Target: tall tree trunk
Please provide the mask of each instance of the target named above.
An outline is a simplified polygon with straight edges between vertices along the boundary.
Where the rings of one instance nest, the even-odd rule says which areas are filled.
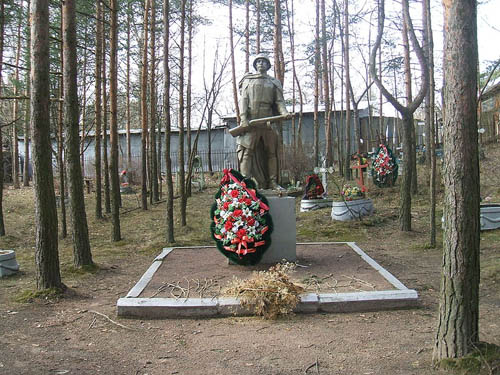
[[[297,119],[294,117],[292,120],[292,126],[294,130],[297,127],[297,129],[294,133],[295,137],[293,144],[295,151],[301,153],[302,151],[302,131],[303,109],[303,96],[300,82],[297,75],[295,59],[295,32],[294,21],[295,17],[294,10],[294,0],[291,0],[291,11],[289,11],[288,6],[288,1],[285,2],[287,13],[287,22],[288,32],[290,36],[290,48],[292,68],[293,82],[293,93],[294,97],[293,102],[294,107],[293,112],[295,112],[295,87],[297,87],[298,94],[299,98],[299,114],[298,123],[296,127],[295,123]]]
[[[102,78],[103,42],[103,16],[102,3],[97,1],[96,6],[96,39],[95,62],[95,115],[95,180],[96,199],[95,202],[95,215],[96,219],[103,219],[102,208],[102,178],[101,174],[102,168],[101,158],[102,108],[102,94],[101,90],[102,84]]]
[[[20,189],[19,172],[19,145],[18,141],[19,99],[15,99],[13,105],[13,113],[12,136],[12,173],[13,185],[15,189]],[[21,50],[21,26],[22,24],[21,19],[22,13],[19,11],[19,15],[17,31],[17,42],[15,64],[16,66],[14,72],[14,95],[16,98],[19,94],[19,70]],[[21,0],[20,8],[22,9],[22,2]]]
[[[61,281],[59,265],[57,229],[57,214],[53,181],[52,160],[49,123],[50,125],[49,109],[50,87],[49,66],[49,9],[47,0],[32,0],[30,16],[32,22],[31,37],[31,58],[34,63],[32,67],[31,78],[31,128],[33,132],[33,154],[36,232],[35,247],[36,276],[37,288],[41,290],[52,288],[62,289],[63,285]]]
[[[0,186],[0,237],[6,236],[5,227],[3,213],[3,191],[4,185],[3,152],[3,147],[0,147],[0,167]],[[4,41],[5,19],[5,4],[2,0],[0,3],[0,82],[3,82],[2,78],[3,58]],[[1,129],[0,132],[0,145],[3,145],[3,139]],[[0,96],[2,93],[2,85],[0,85]]]
[[[187,199],[185,185],[184,135],[185,128],[184,123],[184,60],[185,38],[186,0],[181,0],[181,23],[180,25],[179,66],[179,117],[178,121],[179,127],[179,164],[178,166],[179,170],[177,174],[180,198],[181,226],[186,226],[186,213]]]
[[[274,64],[275,78],[279,80],[284,87],[285,65],[283,52],[282,33],[281,0],[274,0],[274,34],[273,38],[274,46]],[[284,156],[283,151],[283,122],[279,121],[277,124],[279,138],[278,143],[278,163],[280,163]],[[281,172],[278,177],[278,181],[281,185]],[[278,169],[281,171],[281,168]]]
[[[435,91],[434,68],[434,56],[433,51],[434,47],[433,40],[432,23],[430,7],[430,0],[424,0],[424,13],[427,41],[427,54],[429,77],[429,88],[428,93],[429,103],[428,107],[429,127],[426,139],[428,140],[428,148],[426,146],[427,158],[430,162],[430,218],[430,246],[434,248],[436,245],[436,173],[435,136],[436,132],[434,108],[435,108]]]
[[[445,77],[444,92],[444,165],[443,174],[445,190],[444,211],[443,266],[442,270],[439,315],[439,322],[435,338],[434,359],[454,358],[464,356],[473,350],[479,339],[478,323],[479,317],[480,245],[480,211],[477,112],[477,7],[476,1],[457,0],[452,2],[443,2],[445,18],[444,23],[444,73]]]
[[[261,53],[261,9],[260,0],[256,0],[256,53],[259,54]]]
[[[170,74],[169,59],[170,51],[169,47],[170,31],[170,5],[169,0],[164,0],[163,5],[164,50],[163,56],[164,78],[164,90],[163,94],[165,117],[165,165],[166,187],[166,240],[169,244],[174,243],[174,230],[173,207],[173,192],[172,171],[172,167],[170,155],[171,129],[170,86]]]
[[[118,92],[117,71],[118,63],[117,59],[118,43],[118,23],[117,18],[118,8],[118,4],[117,0],[110,0],[111,23],[110,28],[110,112],[111,116],[110,127],[111,154],[110,175],[111,179],[112,221],[112,241],[121,241],[120,219],[119,212],[121,202],[120,195],[120,188],[118,166],[119,159],[118,148],[118,140],[117,100]]]
[[[344,165],[345,170],[344,175],[347,180],[351,180],[350,158],[351,160],[351,120],[350,99],[351,93],[350,70],[350,63],[349,50],[350,46],[349,39],[349,14],[348,1],[344,1],[344,41],[343,45],[345,77],[345,101],[346,105],[345,128],[345,142]]]
[[[319,115],[318,111],[319,103],[319,80],[320,58],[320,42],[319,40],[320,36],[319,32],[320,16],[320,9],[319,0],[316,0],[315,3],[316,16],[315,25],[315,46],[314,59],[315,63],[314,68],[314,100],[313,135],[314,164],[317,168],[320,164],[319,149]]]
[[[65,0],[63,6],[63,52],[64,110],[64,114],[66,149],[68,172],[70,207],[70,213],[72,224],[74,266],[79,267],[93,264],[89,241],[87,221],[84,202],[83,181],[80,158],[79,120],[78,122],[79,112],[77,85],[76,26],[76,15],[75,0]]]
[[[66,201],[66,180],[64,142],[64,104],[63,100],[64,92],[64,79],[62,75],[59,78],[59,90],[58,94],[59,98],[58,109],[58,134],[57,141],[58,155],[57,159],[59,171],[59,191],[61,214],[61,238],[67,238]],[[61,71],[64,71],[64,61],[63,52],[64,48],[63,35],[63,24],[61,21],[60,28],[60,61]],[[61,18],[63,13],[63,4],[60,4]]]
[[[410,40],[419,62],[422,72],[422,82],[417,96],[405,106],[400,103],[385,87],[376,71],[375,62],[377,51],[380,47],[384,29],[385,15],[385,7],[384,0],[381,0],[379,6],[378,29],[377,37],[370,55],[370,72],[375,82],[386,98],[396,109],[402,115],[403,121],[403,150],[410,150],[411,138],[411,131],[413,124],[413,114],[418,107],[422,102],[427,92],[428,86],[428,69],[424,54],[416,37],[412,22],[409,13],[409,7],[408,0],[403,0],[403,12],[407,23]],[[401,231],[411,231],[411,174],[412,170],[410,157],[404,157],[404,172],[402,178],[400,196],[400,212],[399,217]]]
[[[151,127],[150,136],[151,162],[151,189],[150,202],[159,202],[158,168],[158,164],[156,142],[156,121],[157,123],[156,114],[157,107],[156,102],[156,77],[155,73],[156,67],[155,61],[156,55],[155,48],[156,50],[155,35],[156,11],[155,0],[151,0],[151,46],[150,50],[151,58],[150,89],[150,94],[151,110],[150,114],[151,120],[150,129]]]
[[[332,165],[333,161],[332,136],[331,125],[330,91],[329,86],[329,73],[328,52],[327,45],[326,22],[326,17],[325,0],[321,0],[321,37],[322,67],[323,92],[325,109],[324,114],[324,122],[326,146],[325,155],[327,165]]]
[[[103,53],[102,66],[102,87],[103,109],[103,128],[102,126],[103,134],[103,155],[104,177],[104,190],[105,212],[110,215],[111,209],[110,185],[109,174],[108,151],[108,106],[107,83],[107,75],[106,62],[107,54],[106,21],[105,12],[103,12],[103,30],[102,49]]]
[[[250,6],[250,2],[249,0],[245,0],[245,29],[244,33],[245,37],[245,72],[249,72],[250,71],[250,67],[249,63],[250,59],[250,25],[249,27],[250,19],[250,10],[249,12]]]
[[[29,174],[30,158],[30,113],[29,102],[25,101],[25,105],[24,138],[24,147],[23,186],[28,187],[30,178]],[[30,28],[31,22],[29,16],[30,0],[27,0],[27,27],[25,32],[25,36],[27,41],[26,46],[26,50],[25,54],[26,58],[28,73],[31,69],[30,52]],[[29,73],[25,75],[26,83],[26,97],[30,98],[30,75]],[[1,81],[1,74],[0,76],[0,83]],[[0,165],[4,165],[1,162]],[[1,138],[0,143],[1,145]],[[1,59],[0,62],[1,65]]]
[[[130,100],[130,62],[131,34],[131,16],[132,12],[130,0],[127,5],[127,26],[126,30],[127,34],[127,40],[126,44],[127,48],[126,53],[126,140],[127,170],[130,171],[132,170],[131,140],[131,131],[130,133],[131,125]]]
[[[193,16],[193,10],[192,8],[193,0],[188,0],[189,2],[188,15],[187,19],[188,23],[188,69],[187,76],[186,99],[186,116],[187,142],[187,155],[191,160],[192,148],[193,150],[191,131],[191,115],[192,107],[191,109],[192,95],[192,48]],[[191,196],[191,185],[192,178],[191,173],[188,173],[186,181],[186,199]]]
[[[233,97],[234,103],[237,123],[238,125],[240,121],[240,114],[238,102],[238,93],[236,79],[236,71],[234,54],[233,25],[232,8],[233,0],[229,0],[229,26],[230,48],[231,57],[232,77]],[[256,38],[259,40],[259,37]]]
[[[406,93],[407,106],[413,101],[412,86],[410,52],[410,46],[408,38],[408,29],[406,13],[403,8],[403,21],[402,34],[404,54],[405,89]],[[416,156],[416,141],[414,120],[412,115],[412,122],[407,124],[403,121],[404,126],[410,126],[404,131],[408,131],[410,136],[407,148],[403,148],[404,153],[404,157],[410,159],[411,177],[411,185],[410,189],[412,194],[417,194],[418,190],[417,181]],[[401,4],[405,7],[405,1]]]
[[[274,0],[274,31],[273,40],[274,48],[273,46],[274,56],[274,66],[275,78],[279,80],[284,87],[285,63],[283,53],[282,39],[281,8],[281,2],[278,0]]]
[[[142,210],[148,210],[147,195],[147,150],[148,128],[147,96],[147,82],[148,60],[147,52],[148,50],[148,16],[150,0],[145,0],[144,3],[143,34],[142,58],[141,77],[141,121],[142,125],[141,148],[141,179],[142,185],[141,194]]]
[[[81,121],[82,125],[81,132],[81,137],[79,141],[81,165],[81,172],[82,176],[85,176],[85,147],[86,133],[87,111],[87,68],[88,58],[87,51],[88,29],[85,25],[85,31],[83,51],[83,80],[82,87],[83,85],[82,96],[82,103],[81,114],[82,112]]]

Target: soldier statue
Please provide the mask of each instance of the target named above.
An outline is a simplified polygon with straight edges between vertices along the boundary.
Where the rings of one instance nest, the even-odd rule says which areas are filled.
[[[238,132],[231,132],[237,139],[237,153],[242,175],[253,178],[257,183],[259,188],[266,189],[279,189],[278,181],[279,171],[278,152],[279,148],[278,144],[279,136],[272,126],[270,117],[276,116],[280,119],[286,119],[292,116],[287,110],[284,102],[282,85],[278,80],[266,74],[271,66],[269,58],[264,54],[258,54],[252,63],[257,73],[246,73],[239,84],[240,92],[240,100],[239,104],[240,114],[240,124]]]

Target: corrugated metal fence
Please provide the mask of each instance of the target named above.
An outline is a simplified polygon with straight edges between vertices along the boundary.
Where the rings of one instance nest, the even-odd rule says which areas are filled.
[[[236,151],[211,151],[212,171],[217,172],[221,171],[225,168],[238,168],[238,163]],[[131,165],[127,166],[126,155],[120,155],[119,166],[119,170],[126,170],[133,172],[139,173],[141,168],[141,159],[140,155],[132,155],[131,160]],[[86,178],[95,178],[95,165],[93,157],[87,157],[84,162],[84,174]],[[202,163],[201,164],[204,172],[209,172],[208,151],[201,151],[196,154],[200,157]],[[178,164],[178,153],[171,153],[170,156],[172,164],[172,172],[177,173],[179,165]],[[165,158],[162,156],[161,163],[161,170],[163,174],[165,171]],[[188,165],[189,158],[187,153],[184,154],[184,162],[186,170]]]

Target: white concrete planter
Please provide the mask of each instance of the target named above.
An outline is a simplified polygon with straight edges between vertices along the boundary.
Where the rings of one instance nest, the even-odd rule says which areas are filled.
[[[500,228],[500,204],[480,204],[480,230],[491,230]],[[441,220],[442,226],[443,230],[444,228],[445,220],[443,215]]]
[[[480,230],[488,230],[500,228],[500,204],[480,204]]]
[[[325,198],[321,199],[312,199],[308,200],[306,199],[302,199],[301,202],[300,211],[303,212],[311,211],[323,208],[331,207],[332,205],[333,200],[328,198]]]
[[[16,260],[15,256],[15,252],[12,250],[0,250],[0,277],[10,275],[15,273],[19,270],[19,266]]]
[[[347,201],[340,201],[332,202],[332,207],[331,216],[333,220],[346,221],[357,219],[363,216],[367,216],[372,214],[374,210],[373,208],[373,204],[371,199],[357,199],[359,200]]]

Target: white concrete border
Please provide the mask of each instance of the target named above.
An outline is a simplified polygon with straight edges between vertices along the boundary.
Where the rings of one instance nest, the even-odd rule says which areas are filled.
[[[137,298],[146,287],[170,252],[176,249],[189,248],[212,248],[216,246],[191,246],[185,247],[165,248],[155,259],[152,264],[137,283],[124,298],[119,298],[117,302],[117,315],[127,317],[156,318],[205,317],[239,315],[251,315],[251,311],[241,307],[238,299],[225,297],[213,298]],[[354,312],[383,310],[416,306],[418,302],[418,294],[415,290],[409,289],[395,277],[370,257],[353,242],[314,242],[310,243],[297,243],[297,245],[321,245],[346,244],[350,247],[366,262],[383,276],[396,290],[346,293],[310,293],[301,295],[301,300],[294,312],[303,313],[328,312]]]

